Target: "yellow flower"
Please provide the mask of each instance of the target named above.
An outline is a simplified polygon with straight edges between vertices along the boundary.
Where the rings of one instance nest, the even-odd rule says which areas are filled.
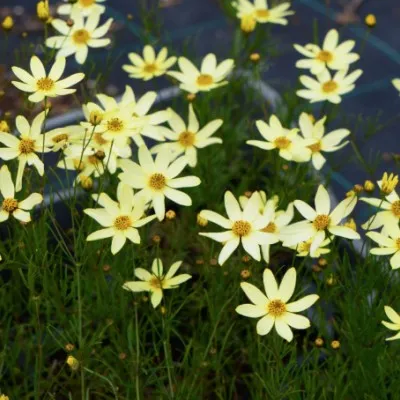
[[[34,193],[30,195],[23,201],[18,201],[15,197],[15,188],[8,167],[4,164],[0,170],[0,192],[3,198],[0,210],[0,222],[7,220],[11,216],[21,221],[26,223],[31,221],[31,217],[29,212],[34,207],[43,201],[43,197],[38,193]]]
[[[209,91],[213,89],[224,85],[228,83],[225,79],[232,70],[234,66],[234,59],[228,59],[217,65],[217,60],[215,54],[209,53],[211,54],[206,55],[201,64],[200,70],[190,61],[184,57],[179,57],[178,64],[181,71],[170,71],[166,73],[181,82],[180,88],[191,93],[196,93],[200,91]]]
[[[178,261],[172,264],[168,272],[164,275],[162,259],[156,258],[152,264],[152,269],[151,273],[143,268],[135,268],[134,272],[136,277],[142,281],[132,281],[124,283],[123,289],[135,292],[149,291],[151,294],[151,302],[153,307],[155,308],[160,304],[163,297],[163,291],[167,289],[175,289],[181,284],[192,278],[190,274],[182,274],[175,276],[183,261]]]
[[[140,244],[141,239],[137,228],[146,224],[157,217],[154,215],[144,217],[146,205],[143,198],[135,197],[132,189],[126,185],[119,183],[117,190],[117,196],[118,202],[114,201],[105,193],[101,193],[97,195],[92,196],[102,208],[89,208],[84,210],[84,213],[96,220],[96,221],[105,228],[90,234],[87,238],[87,241],[92,241],[112,237],[111,253],[114,255],[120,251],[128,239],[133,243]]]
[[[0,132],[4,132],[8,133],[10,132],[10,128],[6,120],[1,120],[0,123]]]
[[[329,71],[325,70],[316,76],[316,79],[304,75],[299,78],[301,83],[307,88],[296,91],[297,95],[308,100],[312,103],[323,101],[328,101],[332,103],[337,104],[341,102],[341,96],[352,91],[355,87],[354,83],[362,74],[362,70],[359,69],[347,75],[348,69],[344,69],[339,71],[332,77]]]
[[[9,400],[9,397],[3,394],[0,395],[0,400]]]
[[[210,210],[205,210],[201,211],[201,216],[225,229],[223,232],[216,232],[210,233],[200,232],[199,235],[208,237],[218,242],[223,243],[223,247],[219,255],[218,262],[222,266],[241,243],[246,252],[257,261],[261,261],[261,255],[260,246],[278,242],[277,236],[272,233],[263,231],[270,221],[270,215],[262,215],[258,212],[259,208],[259,194],[255,191],[242,210],[239,203],[231,192],[227,190],[224,197],[225,208],[228,218]]]
[[[328,231],[331,236],[337,236],[347,238],[353,240],[360,239],[360,235],[352,229],[345,226],[339,225],[342,220],[351,214],[356,205],[357,201],[357,197],[349,197],[342,201],[331,211],[331,202],[329,194],[322,184],[320,185],[315,196],[315,210],[308,204],[300,200],[295,200],[293,204],[306,220],[295,223],[284,228],[281,233],[284,246],[291,246],[312,239],[310,250],[311,257],[315,257],[317,249],[320,247],[327,237]]]
[[[159,220],[163,220],[165,216],[165,199],[167,198],[178,204],[185,206],[192,206],[192,199],[185,193],[176,189],[198,186],[201,182],[199,178],[195,176],[177,177],[186,166],[188,162],[187,157],[180,157],[173,161],[173,154],[167,149],[160,151],[154,161],[150,152],[146,146],[140,146],[138,152],[139,164],[129,160],[122,166],[124,172],[118,175],[119,179],[123,182],[136,189],[142,189],[134,196],[142,196],[146,203],[151,203]]]
[[[187,158],[189,167],[195,167],[197,164],[197,156],[198,150],[214,144],[221,144],[223,139],[219,138],[211,137],[221,126],[223,123],[223,119],[216,119],[209,122],[201,128],[193,108],[193,104],[189,104],[188,123],[187,125],[180,116],[176,112],[171,109],[168,109],[170,116],[168,123],[171,129],[167,128],[163,128],[163,135],[172,142],[158,144],[151,149],[152,154],[156,154],[162,150],[167,149],[173,152],[176,157],[184,153]]]
[[[381,321],[382,324],[390,330],[399,331],[397,334],[391,337],[386,339],[386,341],[390,341],[395,340],[400,338],[400,316],[393,308],[389,306],[385,306],[384,309],[387,316],[391,322]]]
[[[371,216],[369,220],[362,225],[362,228],[365,229],[374,230],[382,227],[382,234],[387,234],[399,224],[400,220],[400,198],[394,189],[392,192],[383,199],[377,198],[366,198],[362,197],[361,200],[375,207],[379,207],[380,211],[378,211],[375,215]],[[378,185],[381,189],[382,185],[382,181],[378,181]]]
[[[367,26],[371,28],[375,26],[376,24],[376,16],[373,14],[368,14],[365,18],[365,20],[364,21]]]
[[[26,118],[20,115],[16,119],[16,126],[20,134],[19,138],[9,133],[0,132],[0,143],[6,144],[7,148],[0,148],[0,158],[4,160],[9,160],[17,158],[19,162],[16,183],[16,192],[20,191],[22,188],[22,178],[26,164],[35,166],[40,176],[43,176],[44,172],[44,165],[43,163],[36,153],[41,152],[47,152],[51,151],[45,145],[43,148],[43,135],[41,131],[45,118],[45,110],[35,117],[31,126]]]
[[[289,10],[290,6],[290,2],[284,2],[280,4],[275,7],[268,7],[267,0],[255,0],[253,4],[250,0],[237,0],[232,3],[233,7],[237,9],[237,17],[241,19],[247,15],[252,15],[257,23],[271,23],[283,25],[287,25],[288,22],[286,17],[295,13],[293,11]]]
[[[14,21],[12,17],[10,16],[6,16],[2,22],[2,26],[3,30],[8,31],[10,31],[12,29],[14,25]]]
[[[32,75],[23,69],[15,66],[11,68],[13,72],[21,81],[12,81],[12,84],[19,89],[25,92],[32,93],[28,98],[31,102],[40,102],[46,97],[55,97],[75,93],[77,89],[71,89],[70,87],[81,81],[86,76],[82,73],[77,73],[61,80],[60,79],[65,69],[66,61],[64,57],[57,58],[48,74],[47,74],[42,62],[37,56],[33,56],[30,61],[30,68]]]
[[[79,64],[83,64],[87,58],[89,48],[98,48],[107,46],[111,40],[103,37],[108,31],[113,21],[112,17],[99,27],[100,17],[100,12],[92,12],[85,21],[82,13],[76,12],[69,16],[74,25],[70,26],[66,22],[60,19],[53,19],[52,25],[59,35],[48,38],[45,43],[50,48],[58,49],[57,57],[66,57],[75,53],[75,59]]]
[[[370,251],[371,254],[378,255],[393,255],[390,260],[390,264],[393,270],[394,269],[400,268],[400,229],[398,225],[394,225],[390,231],[386,234],[375,232],[368,232],[366,235],[374,241],[380,245],[380,247],[372,248]]]
[[[37,3],[37,14],[38,18],[44,22],[46,22],[50,17],[50,13],[48,0],[42,0]]]
[[[316,75],[321,73],[327,68],[335,70],[340,70],[348,68],[348,66],[359,59],[359,55],[351,52],[355,45],[355,41],[349,40],[339,44],[339,32],[335,29],[331,29],[326,35],[322,47],[312,43],[302,46],[294,43],[294,48],[301,54],[308,58],[297,61],[296,67],[302,69],[309,69],[312,74]]]
[[[168,69],[176,62],[177,57],[172,57],[168,58],[168,51],[166,47],[162,48],[157,56],[154,49],[151,45],[146,45],[143,50],[143,59],[138,53],[129,53],[128,56],[133,65],[123,65],[122,69],[129,73],[129,77],[139,79],[146,81],[165,74]]]
[[[301,132],[305,139],[314,141],[306,147],[312,151],[311,157],[312,163],[315,169],[319,170],[324,166],[326,159],[322,154],[322,152],[326,152],[330,153],[339,150],[348,144],[349,141],[342,142],[343,139],[350,135],[350,131],[347,129],[337,129],[329,133],[325,134],[325,126],[326,116],[314,123],[311,120],[308,114],[302,113],[299,119],[299,125]]]
[[[374,191],[375,187],[375,185],[372,181],[368,180],[367,179],[364,183],[364,190],[368,192],[370,192]]]
[[[259,61],[261,57],[259,53],[252,53],[253,54],[250,54],[249,58],[252,62],[256,62],[255,63]]]
[[[253,13],[250,14],[241,16],[241,24],[240,26],[242,31],[246,33],[249,33],[255,30],[257,23],[257,22],[253,14]]]
[[[87,17],[93,13],[97,14],[102,14],[105,10],[105,6],[101,5],[105,0],[62,0],[68,4],[63,4],[59,6],[57,10],[58,14],[62,15],[66,15],[70,16],[72,14],[78,13],[85,17]]]
[[[389,176],[386,171],[382,178],[380,188],[381,188],[381,192],[385,194],[386,195],[388,195],[396,189],[397,185],[398,185],[399,179],[398,175],[394,175],[392,172]]]
[[[279,120],[275,115],[270,115],[269,124],[261,120],[256,120],[256,126],[265,141],[255,140],[249,140],[245,143],[266,150],[270,150],[277,149],[279,152],[279,156],[289,161],[304,162],[309,161],[311,156],[311,151],[306,145],[311,144],[315,141],[311,138],[306,140],[298,135],[298,128],[290,129],[284,128]]]
[[[306,329],[310,327],[310,323],[309,319],[295,313],[303,311],[312,306],[320,297],[315,294],[308,295],[298,300],[288,303],[289,299],[293,296],[296,284],[296,271],[293,267],[288,269],[283,278],[279,287],[272,271],[268,268],[264,270],[263,277],[264,288],[266,295],[255,286],[246,282],[241,282],[241,287],[252,304],[246,304],[240,305],[236,308],[236,312],[241,315],[252,318],[258,318],[263,317],[257,322],[256,330],[259,335],[267,335],[275,325],[276,333],[289,342],[293,340],[293,333],[290,327],[297,329]]]
[[[80,364],[78,360],[74,357],[70,355],[69,357],[68,355],[66,362],[70,367],[74,371],[78,369]]]

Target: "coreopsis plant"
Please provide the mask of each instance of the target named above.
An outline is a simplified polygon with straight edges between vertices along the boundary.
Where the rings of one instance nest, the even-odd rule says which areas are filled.
[[[213,144],[221,144],[223,139],[211,137],[221,126],[223,124],[223,120],[217,119],[211,121],[201,128],[193,108],[193,104],[189,104],[189,109],[188,124],[173,110],[169,109],[170,116],[168,123],[171,129],[166,127],[161,131],[164,137],[171,141],[169,142],[160,144],[152,147],[151,152],[156,154],[166,148],[173,152],[177,156],[178,156],[184,153],[188,160],[188,165],[194,168],[197,164],[197,149],[201,149]]]
[[[349,74],[347,68],[336,72],[333,77],[327,69],[317,75],[316,74],[316,79],[305,75],[300,76],[300,81],[306,89],[301,89],[296,92],[298,96],[308,100],[312,103],[323,101],[328,101],[335,104],[340,103],[342,99],[341,96],[350,92],[355,88],[355,81],[362,75],[363,71],[360,69],[354,71]]]
[[[390,230],[386,235],[376,232],[368,232],[366,235],[374,241],[380,245],[380,247],[371,248],[370,253],[376,255],[393,255],[390,259],[390,264],[393,269],[400,268],[400,229],[398,225],[393,225]]]
[[[384,309],[387,316],[391,322],[383,321],[381,321],[382,324],[389,329],[395,331],[399,331],[396,335],[392,336],[393,337],[386,338],[386,341],[390,341],[399,339],[400,338],[400,316],[393,308],[389,306],[385,306]]]
[[[254,2],[247,0],[238,0],[232,2],[232,6],[237,10],[237,17],[241,19],[245,17],[251,16],[258,23],[269,23],[283,25],[287,25],[288,22],[286,17],[294,14],[294,11],[289,10],[290,6],[290,2],[284,2],[274,7],[268,7],[267,0],[254,0]]]
[[[348,197],[342,201],[331,211],[331,202],[329,194],[322,184],[320,185],[315,196],[315,209],[305,202],[301,200],[295,200],[294,205],[296,208],[305,219],[305,221],[300,221],[286,227],[281,231],[282,240],[284,246],[291,246],[312,239],[310,250],[310,256],[315,257],[316,250],[320,247],[326,238],[331,238],[334,236],[338,236],[354,240],[360,239],[360,235],[352,229],[346,226],[340,225],[341,221],[349,216],[355,207],[357,202],[357,196]]]
[[[179,81],[181,89],[194,94],[200,91],[208,91],[227,84],[228,82],[226,78],[234,67],[234,59],[227,59],[217,65],[216,55],[211,53],[206,55],[202,61],[200,70],[189,60],[184,57],[179,57],[178,64],[180,71],[168,71],[167,75],[171,76]]]
[[[311,256],[311,246],[313,242],[313,238],[311,238],[306,241],[298,243],[294,245],[288,247],[296,251],[297,258],[298,257],[307,257],[309,256],[313,258],[317,258],[321,256],[322,255],[330,253],[331,251],[329,248],[325,248],[332,242],[330,238],[325,239],[319,246],[319,247],[313,249],[313,253]]]
[[[144,199],[137,196],[135,197],[132,189],[126,185],[119,183],[117,191],[117,201],[112,200],[105,192],[98,195],[94,195],[94,198],[103,208],[88,208],[83,211],[96,221],[104,228],[92,233],[87,237],[87,241],[92,241],[112,237],[111,251],[114,255],[120,251],[125,244],[127,239],[136,244],[140,244],[141,241],[138,229],[156,218],[154,215],[145,216],[145,211],[146,205]]]
[[[301,113],[299,120],[299,125],[301,133],[305,139],[312,139],[313,143],[307,146],[311,151],[311,157],[312,163],[315,169],[319,170],[324,166],[326,159],[322,154],[322,152],[334,152],[341,149],[349,143],[349,141],[342,142],[343,139],[350,135],[350,130],[346,129],[338,129],[326,134],[325,133],[325,126],[326,116],[313,123],[309,115],[305,113]]]
[[[98,48],[105,47],[111,43],[110,38],[104,38],[111,26],[113,19],[109,18],[104,24],[99,26],[101,16],[100,12],[94,12],[90,13],[86,20],[83,15],[79,11],[73,13],[70,17],[72,21],[72,26],[70,26],[64,21],[60,19],[53,19],[51,23],[53,27],[60,35],[47,38],[45,44],[50,48],[57,49],[57,57],[67,57],[75,53],[75,61],[80,64],[84,64],[88,55],[89,48]]]
[[[85,130],[82,126],[78,125],[72,125],[53,129],[45,133],[45,146],[55,152],[65,149],[72,145],[78,145],[81,151],[83,142],[85,135]]]
[[[69,16],[76,13],[80,13],[81,15],[86,17],[93,13],[101,14],[105,12],[106,7],[100,3],[105,3],[105,0],[79,0],[73,1],[67,0],[63,0],[65,4],[61,4],[57,9],[57,13],[61,15],[65,15]]]
[[[255,146],[264,150],[269,150],[278,149],[279,153],[279,156],[289,161],[304,162],[308,161],[311,156],[311,151],[309,147],[315,140],[306,139],[306,140],[298,135],[298,129],[296,128],[290,129],[284,128],[279,120],[275,115],[270,115],[269,124],[261,120],[256,120],[256,126],[261,135],[266,141],[254,140],[247,140],[246,143],[250,145]]]
[[[0,222],[6,221],[11,216],[20,221],[27,223],[31,221],[31,214],[28,212],[43,201],[43,196],[38,193],[32,193],[25,199],[21,201],[15,198],[15,187],[9,170],[7,166],[3,165],[0,170],[0,192],[3,198],[2,200],[0,212]]]
[[[48,74],[41,60],[36,56],[32,56],[30,63],[30,73],[16,66],[12,67],[12,72],[22,81],[12,81],[13,85],[24,92],[33,93],[28,96],[29,101],[37,103],[48,97],[52,98],[75,93],[77,90],[70,87],[82,81],[85,75],[82,73],[77,73],[60,80],[64,72],[66,64],[66,61],[64,57],[60,57],[56,59]]]
[[[122,66],[122,69],[128,73],[129,77],[146,81],[164,75],[170,67],[171,68],[176,62],[177,58],[174,56],[168,58],[168,49],[164,46],[157,55],[154,49],[151,45],[146,45],[143,49],[143,57],[136,53],[128,53],[128,57],[132,64],[133,65],[126,64]]]
[[[182,156],[176,159],[169,149],[165,149],[159,152],[154,161],[150,152],[146,146],[140,146],[138,152],[139,164],[127,159],[121,166],[124,171],[118,175],[120,181],[136,189],[141,189],[136,193],[135,197],[143,197],[146,203],[150,202],[159,220],[163,220],[165,216],[165,198],[184,206],[192,206],[192,199],[186,193],[176,189],[199,186],[201,182],[199,178],[195,176],[178,177],[187,165],[188,161],[186,157]]]
[[[44,173],[44,164],[37,154],[38,153],[45,153],[51,150],[44,145],[44,136],[41,132],[46,116],[46,111],[41,111],[33,120],[31,126],[25,117],[21,115],[17,116],[15,121],[16,127],[20,134],[19,138],[9,133],[4,132],[0,132],[0,142],[7,146],[7,147],[0,148],[0,159],[7,160],[18,159],[18,170],[16,180],[16,192],[20,191],[22,188],[22,181],[24,170],[26,165],[33,165],[41,177]]]
[[[347,69],[349,65],[355,62],[359,59],[359,55],[351,52],[355,45],[355,40],[348,40],[339,44],[339,33],[335,28],[328,31],[325,37],[322,48],[315,44],[310,43],[304,46],[294,44],[294,48],[301,54],[308,58],[296,61],[296,67],[302,69],[309,69],[312,74],[317,75],[324,71],[327,68],[335,70],[340,70]]]
[[[277,210],[279,200],[276,196],[268,200],[267,201],[265,192],[262,191],[256,192],[258,201],[258,208],[261,215],[269,217],[266,224],[262,231],[271,234],[275,239],[275,244],[280,240],[280,231],[291,222],[294,216],[294,208],[293,203],[289,203],[286,210]],[[263,259],[268,264],[270,261],[270,247],[272,243],[260,245]],[[243,209],[246,206],[249,200],[246,196],[240,196],[239,201]]]
[[[132,138],[136,145],[139,147],[145,144],[142,135],[158,141],[163,141],[165,140],[158,125],[168,120],[170,117],[169,111],[163,110],[152,113],[149,112],[155,101],[157,96],[156,92],[151,91],[146,93],[139,99],[137,99],[131,87],[126,86],[125,91],[119,102],[110,96],[103,94],[98,94],[97,98],[102,106],[90,102],[84,105],[83,110],[87,122],[80,123],[89,131],[89,138],[92,134],[99,133],[103,139],[113,141],[118,147],[123,148],[128,146],[128,139]],[[94,125],[92,119],[93,114],[98,115],[98,119]]]
[[[212,222],[224,228],[225,232],[212,233],[200,232],[199,235],[207,237],[224,244],[218,258],[218,264],[223,265],[241,243],[246,252],[257,261],[261,261],[260,245],[272,244],[278,241],[277,236],[263,230],[270,221],[270,215],[261,215],[259,212],[259,195],[254,192],[242,210],[239,203],[231,192],[227,191],[224,196],[224,201],[227,218],[211,210],[205,210],[201,211],[200,215],[207,220]]]
[[[293,339],[293,333],[291,328],[300,329],[307,329],[311,325],[309,319],[301,315],[295,314],[310,308],[320,297],[315,294],[308,295],[293,302],[288,303],[294,292],[296,284],[296,270],[292,267],[287,270],[279,286],[271,270],[267,268],[264,270],[263,279],[265,294],[255,286],[246,282],[241,282],[241,288],[252,303],[239,305],[236,309],[236,312],[241,315],[252,318],[261,318],[257,323],[256,328],[258,335],[267,335],[275,325],[276,333],[290,343]]]
[[[164,274],[163,264],[161,259],[155,258],[152,264],[151,272],[148,271],[142,268],[135,268],[134,275],[141,281],[129,281],[124,283],[123,289],[135,292],[141,292],[146,291],[150,292],[151,305],[155,308],[160,304],[163,297],[164,290],[171,289],[176,289],[181,284],[192,278],[192,276],[188,274],[175,275],[182,264],[182,261],[178,261],[172,264],[167,273]]]
[[[382,234],[388,234],[394,230],[398,225],[400,221],[400,198],[395,190],[394,190],[382,198],[371,198],[361,197],[360,200],[365,202],[375,207],[379,208],[379,211],[368,219],[365,223],[361,225],[363,229],[369,230],[373,230],[377,229],[382,228]],[[379,187],[382,187],[382,181],[378,181]]]

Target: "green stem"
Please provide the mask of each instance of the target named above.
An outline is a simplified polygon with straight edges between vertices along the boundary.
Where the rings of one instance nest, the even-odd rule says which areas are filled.
[[[83,343],[82,326],[82,302],[81,295],[80,272],[80,264],[77,265],[77,274],[78,306],[78,340],[79,348],[81,355],[81,359],[80,361],[82,362]],[[85,377],[84,373],[85,369],[82,367],[80,371],[81,383],[81,400],[85,400]]]
[[[162,312],[162,320],[163,342],[163,347],[166,363],[168,377],[170,396],[171,399],[175,398],[174,397],[173,385],[171,371],[172,366],[170,364],[170,350],[168,333],[166,327],[164,314]]]

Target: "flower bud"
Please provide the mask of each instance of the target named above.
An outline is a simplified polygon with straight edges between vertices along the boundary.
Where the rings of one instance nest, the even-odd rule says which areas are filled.
[[[2,22],[2,27],[4,31],[10,31],[14,26],[14,21],[12,17],[10,16],[6,16]]]

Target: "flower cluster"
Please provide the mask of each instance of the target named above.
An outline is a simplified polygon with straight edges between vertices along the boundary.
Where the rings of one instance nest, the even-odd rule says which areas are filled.
[[[297,61],[296,67],[302,69],[308,69],[316,78],[304,75],[300,76],[300,81],[305,88],[297,91],[297,95],[310,101],[311,103],[323,101],[327,101],[336,104],[341,102],[341,96],[353,90],[355,81],[361,76],[362,70],[358,69],[348,74],[349,66],[359,59],[359,55],[351,52],[355,45],[354,40],[348,40],[339,44],[339,34],[337,30],[333,29],[326,34],[322,47],[315,44],[308,44],[304,46],[294,44],[295,49],[306,58]],[[336,75],[332,75],[329,70],[334,70]]]

